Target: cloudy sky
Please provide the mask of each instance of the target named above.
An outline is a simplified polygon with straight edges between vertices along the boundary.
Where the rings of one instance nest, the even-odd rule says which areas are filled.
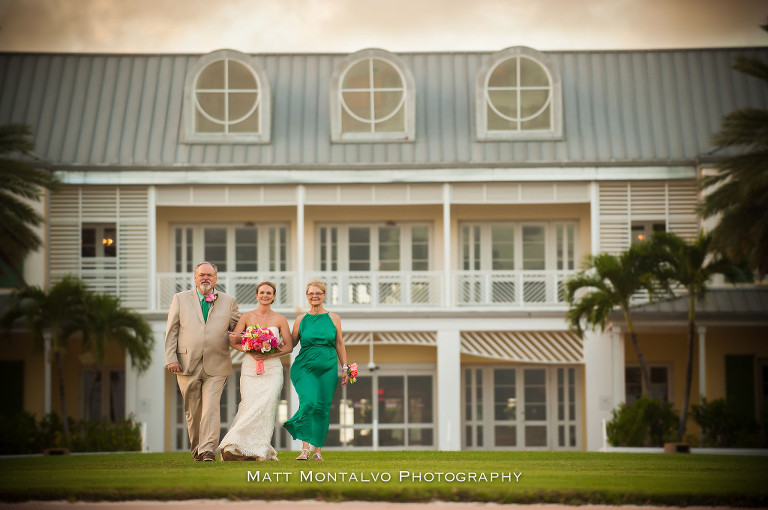
[[[350,52],[371,46],[396,52],[419,51],[488,51],[522,44],[542,50],[677,48],[768,45],[768,35],[758,27],[768,19],[768,0],[347,0],[0,0],[0,51],[73,52],[202,53],[225,47],[251,53],[297,52]]]

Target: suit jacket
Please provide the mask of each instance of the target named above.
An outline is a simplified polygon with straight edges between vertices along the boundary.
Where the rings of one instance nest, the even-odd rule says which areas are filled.
[[[176,362],[182,365],[182,374],[187,375],[195,368],[198,362],[202,362],[205,372],[210,375],[232,375],[232,370],[228,331],[233,330],[239,320],[240,314],[235,298],[222,292],[216,292],[217,298],[209,309],[207,323],[203,318],[202,312],[196,288],[175,294],[169,311],[165,336],[165,365]]]

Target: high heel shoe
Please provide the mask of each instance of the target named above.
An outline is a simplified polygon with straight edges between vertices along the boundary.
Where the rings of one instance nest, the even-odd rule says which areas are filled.
[[[301,450],[301,454],[295,459],[297,460],[304,461],[308,460],[310,452],[309,449],[305,448]]]

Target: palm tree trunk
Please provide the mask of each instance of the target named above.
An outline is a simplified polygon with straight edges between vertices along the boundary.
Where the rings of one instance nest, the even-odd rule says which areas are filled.
[[[59,390],[61,403],[62,423],[65,443],[68,442],[70,430],[69,431],[68,415],[66,409],[66,405],[64,385],[63,372],[61,356],[61,352],[57,349],[54,353],[54,358],[57,369],[57,374],[59,381]]]
[[[692,383],[692,374],[693,358],[695,330],[694,313],[694,295],[689,291],[689,310],[688,333],[686,377],[683,398],[683,402],[680,413],[680,418],[677,436],[678,443],[682,441],[686,428],[688,409],[690,402],[690,395]]]
[[[650,373],[641,348],[639,342],[638,338],[633,326],[628,309],[627,308],[623,308],[624,315],[626,324],[627,324],[631,339],[636,352],[636,353],[641,370],[641,375],[644,382],[643,387],[646,389],[642,392],[645,396],[646,391],[650,391],[651,386]]]

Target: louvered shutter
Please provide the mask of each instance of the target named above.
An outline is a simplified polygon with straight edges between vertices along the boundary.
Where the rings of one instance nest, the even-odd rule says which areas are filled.
[[[620,253],[630,247],[631,237],[631,226],[633,221],[663,221],[666,225],[667,231],[675,233],[685,239],[692,240],[699,233],[699,225],[697,213],[697,189],[694,181],[671,181],[669,182],[607,182],[599,184],[599,204],[600,244],[599,251],[616,254]]]

